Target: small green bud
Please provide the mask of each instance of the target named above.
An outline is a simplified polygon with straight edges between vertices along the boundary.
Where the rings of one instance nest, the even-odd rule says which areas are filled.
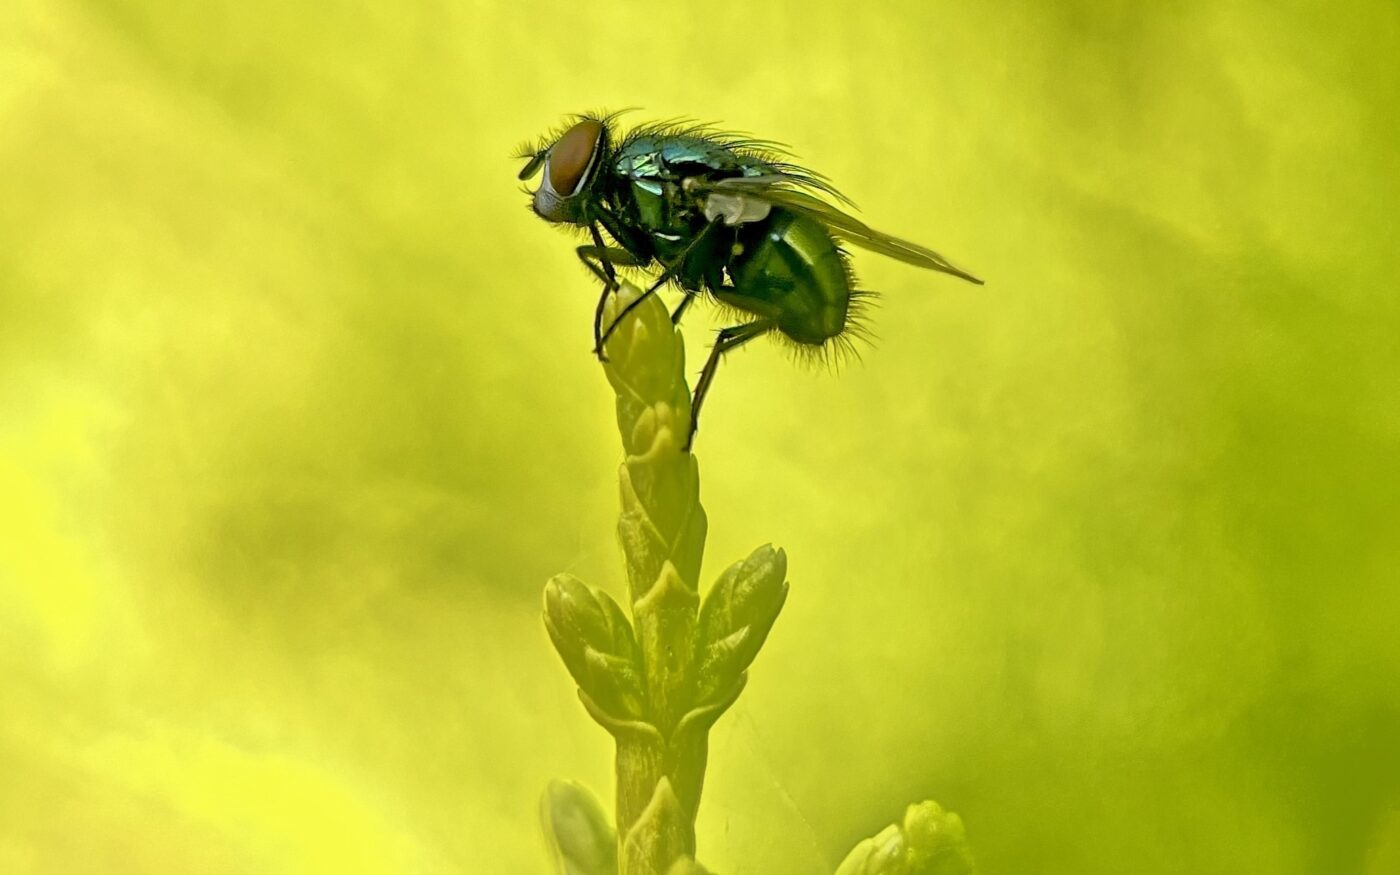
[[[963,823],[957,813],[945,811],[934,801],[925,801],[907,807],[902,828],[908,841],[912,858],[922,867],[915,870],[919,872],[927,871],[933,875],[957,875],[975,870]]]
[[[637,648],[631,626],[617,603],[605,593],[590,587],[568,574],[560,574],[551,579],[545,587],[545,625],[551,639],[570,673],[581,689],[599,706],[617,718],[633,718],[641,714],[642,682],[638,667]]]
[[[557,875],[617,875],[616,835],[600,804],[593,794],[582,785],[574,782],[555,780],[550,783],[542,797],[540,810],[542,825]]]
[[[901,824],[891,824],[874,837],[860,842],[840,865],[835,875],[975,875],[976,869],[962,822],[957,814],[944,811],[936,802],[926,801],[909,806]]]
[[[784,603],[788,590],[785,552],[764,545],[726,570],[707,594],[700,611],[697,644],[699,704],[707,702],[734,686],[757,655]]]

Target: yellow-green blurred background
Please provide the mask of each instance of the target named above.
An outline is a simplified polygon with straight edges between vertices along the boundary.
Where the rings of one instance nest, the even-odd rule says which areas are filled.
[[[607,385],[588,353],[595,284],[573,258],[573,240],[527,213],[511,151],[576,110],[640,105],[636,120],[686,114],[784,141],[860,203],[871,223],[936,247],[989,279],[984,289],[858,254],[862,283],[883,293],[875,348],[837,376],[793,367],[782,349],[755,344],[721,369],[697,446],[712,534],[705,577],[767,540],[789,550],[793,593],[740,703],[717,727],[699,831],[702,860],[723,873],[828,873],[849,847],[927,796],[961,812],[987,873],[1392,873],[1400,871],[1400,304],[1399,11],[1394,3],[642,3],[8,0],[0,4],[0,873],[542,873],[534,804],[547,779],[571,776],[610,794],[610,741],[584,714],[538,620],[541,584],[557,570],[616,587],[614,428]],[[687,330],[694,369],[716,324],[698,309]]]

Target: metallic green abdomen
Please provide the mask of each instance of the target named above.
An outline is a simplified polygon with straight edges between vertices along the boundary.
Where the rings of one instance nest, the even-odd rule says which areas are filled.
[[[820,345],[845,329],[851,293],[851,278],[843,254],[822,226],[811,218],[783,209],[774,209],[768,219],[742,226],[738,239],[741,249],[729,265],[735,289],[730,302],[762,316],[775,317],[779,330],[797,343]]]

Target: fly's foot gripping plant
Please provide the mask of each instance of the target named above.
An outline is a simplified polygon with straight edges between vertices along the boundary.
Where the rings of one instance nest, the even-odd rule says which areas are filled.
[[[622,509],[617,527],[626,564],[628,616],[607,592],[560,573],[544,587],[544,621],[548,634],[575,683],[586,712],[615,738],[615,829],[596,797],[575,782],[554,781],[543,795],[540,816],[558,875],[706,875],[696,858],[695,824],[708,756],[708,731],[741,694],[751,665],[780,612],[788,593],[785,553],[766,544],[728,567],[701,598],[698,580],[708,521],[699,500],[698,464],[685,448],[691,417],[682,340],[663,304],[653,296],[631,309],[608,343],[605,373],[616,394],[616,414],[626,456],[619,473]],[[839,867],[837,875],[964,875],[973,871],[958,817],[929,802],[909,807],[904,821],[859,844]],[[610,301],[604,317],[608,323],[642,292],[626,284]]]

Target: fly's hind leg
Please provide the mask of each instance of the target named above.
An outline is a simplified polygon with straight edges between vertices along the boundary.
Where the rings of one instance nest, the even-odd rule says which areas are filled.
[[[689,453],[698,425],[699,415],[721,357],[726,353],[749,341],[766,333],[776,327],[776,322],[771,319],[760,319],[753,322],[722,329],[719,333],[697,383],[691,406],[691,419],[689,431],[683,450]]]

